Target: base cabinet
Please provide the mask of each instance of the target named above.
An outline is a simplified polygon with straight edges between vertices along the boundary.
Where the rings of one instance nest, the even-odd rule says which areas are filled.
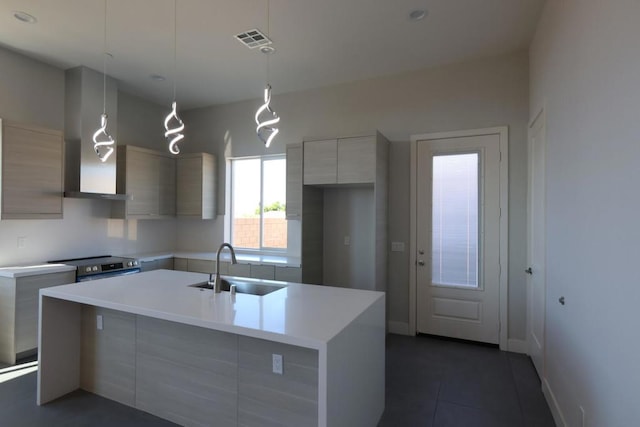
[[[140,263],[141,271],[143,272],[147,271],[151,271],[161,269],[174,270],[174,258],[170,258],[165,258],[147,261],[143,261]]]
[[[0,277],[0,363],[15,364],[16,358],[23,354],[27,354],[34,351],[37,347],[38,333],[38,294],[40,289],[53,286],[75,282],[75,271],[68,272],[52,273],[14,278]]]

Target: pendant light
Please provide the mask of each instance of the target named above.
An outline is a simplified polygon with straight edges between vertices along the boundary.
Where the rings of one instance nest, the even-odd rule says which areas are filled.
[[[173,100],[170,113],[166,117],[164,121],[165,135],[169,143],[168,149],[172,154],[176,155],[180,153],[180,150],[177,144],[180,141],[184,138],[184,134],[182,132],[185,128],[184,124],[177,114],[176,91],[177,69],[177,0],[174,0],[174,70],[173,93]],[[172,120],[174,123],[174,127],[171,127]]]
[[[94,149],[101,162],[105,163],[114,151],[113,145],[115,144],[115,140],[113,138],[107,131],[108,121],[108,117],[106,113],[106,59],[108,55],[107,50],[107,1],[104,0],[104,27],[103,50],[103,111],[100,120],[100,126],[93,135],[92,139],[94,144]]]
[[[276,51],[272,48],[267,46],[261,49],[261,52],[266,55],[266,86],[264,92],[264,104],[261,105],[256,112],[255,117],[255,121],[257,125],[256,130],[257,136],[264,144],[268,149],[272,141],[278,133],[279,129],[275,125],[280,122],[280,118],[276,112],[272,110],[270,105],[271,99],[271,86],[269,83],[269,56]],[[267,0],[267,37],[270,38],[270,0]],[[271,114],[270,119],[268,114],[266,114],[267,118],[266,120],[259,116],[266,112]]]

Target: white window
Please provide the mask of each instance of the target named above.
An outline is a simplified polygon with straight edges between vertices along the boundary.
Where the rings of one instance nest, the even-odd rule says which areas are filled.
[[[231,214],[230,229],[231,243],[235,248],[255,250],[264,252],[275,251],[284,251],[287,247],[287,225],[285,209],[286,191],[286,162],[285,155],[264,157],[242,158],[231,160]]]

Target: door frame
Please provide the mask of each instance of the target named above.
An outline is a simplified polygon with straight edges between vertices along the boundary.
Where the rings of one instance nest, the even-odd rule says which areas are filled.
[[[417,227],[417,141],[428,140],[493,135],[498,135],[500,142],[500,188],[499,192],[500,202],[500,248],[499,252],[500,268],[499,293],[499,317],[500,321],[499,346],[501,350],[508,350],[508,126],[421,134],[410,135],[411,150],[410,167],[410,233],[409,266],[409,320],[408,329],[409,335],[415,335],[417,330],[417,241],[416,237]]]

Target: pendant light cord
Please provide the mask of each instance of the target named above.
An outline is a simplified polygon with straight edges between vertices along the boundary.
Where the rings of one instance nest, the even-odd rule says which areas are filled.
[[[103,32],[104,30],[103,39],[103,114],[106,115],[106,67],[107,45],[107,0],[104,0],[104,21]]]
[[[270,0],[267,0],[267,39],[268,37],[270,41],[271,40],[270,35]],[[269,82],[269,76],[270,54],[268,53],[264,56],[266,56],[266,83],[268,86]]]
[[[174,74],[173,85],[173,101],[176,102],[177,68],[177,0],[174,0],[174,57],[174,71],[173,69]]]

